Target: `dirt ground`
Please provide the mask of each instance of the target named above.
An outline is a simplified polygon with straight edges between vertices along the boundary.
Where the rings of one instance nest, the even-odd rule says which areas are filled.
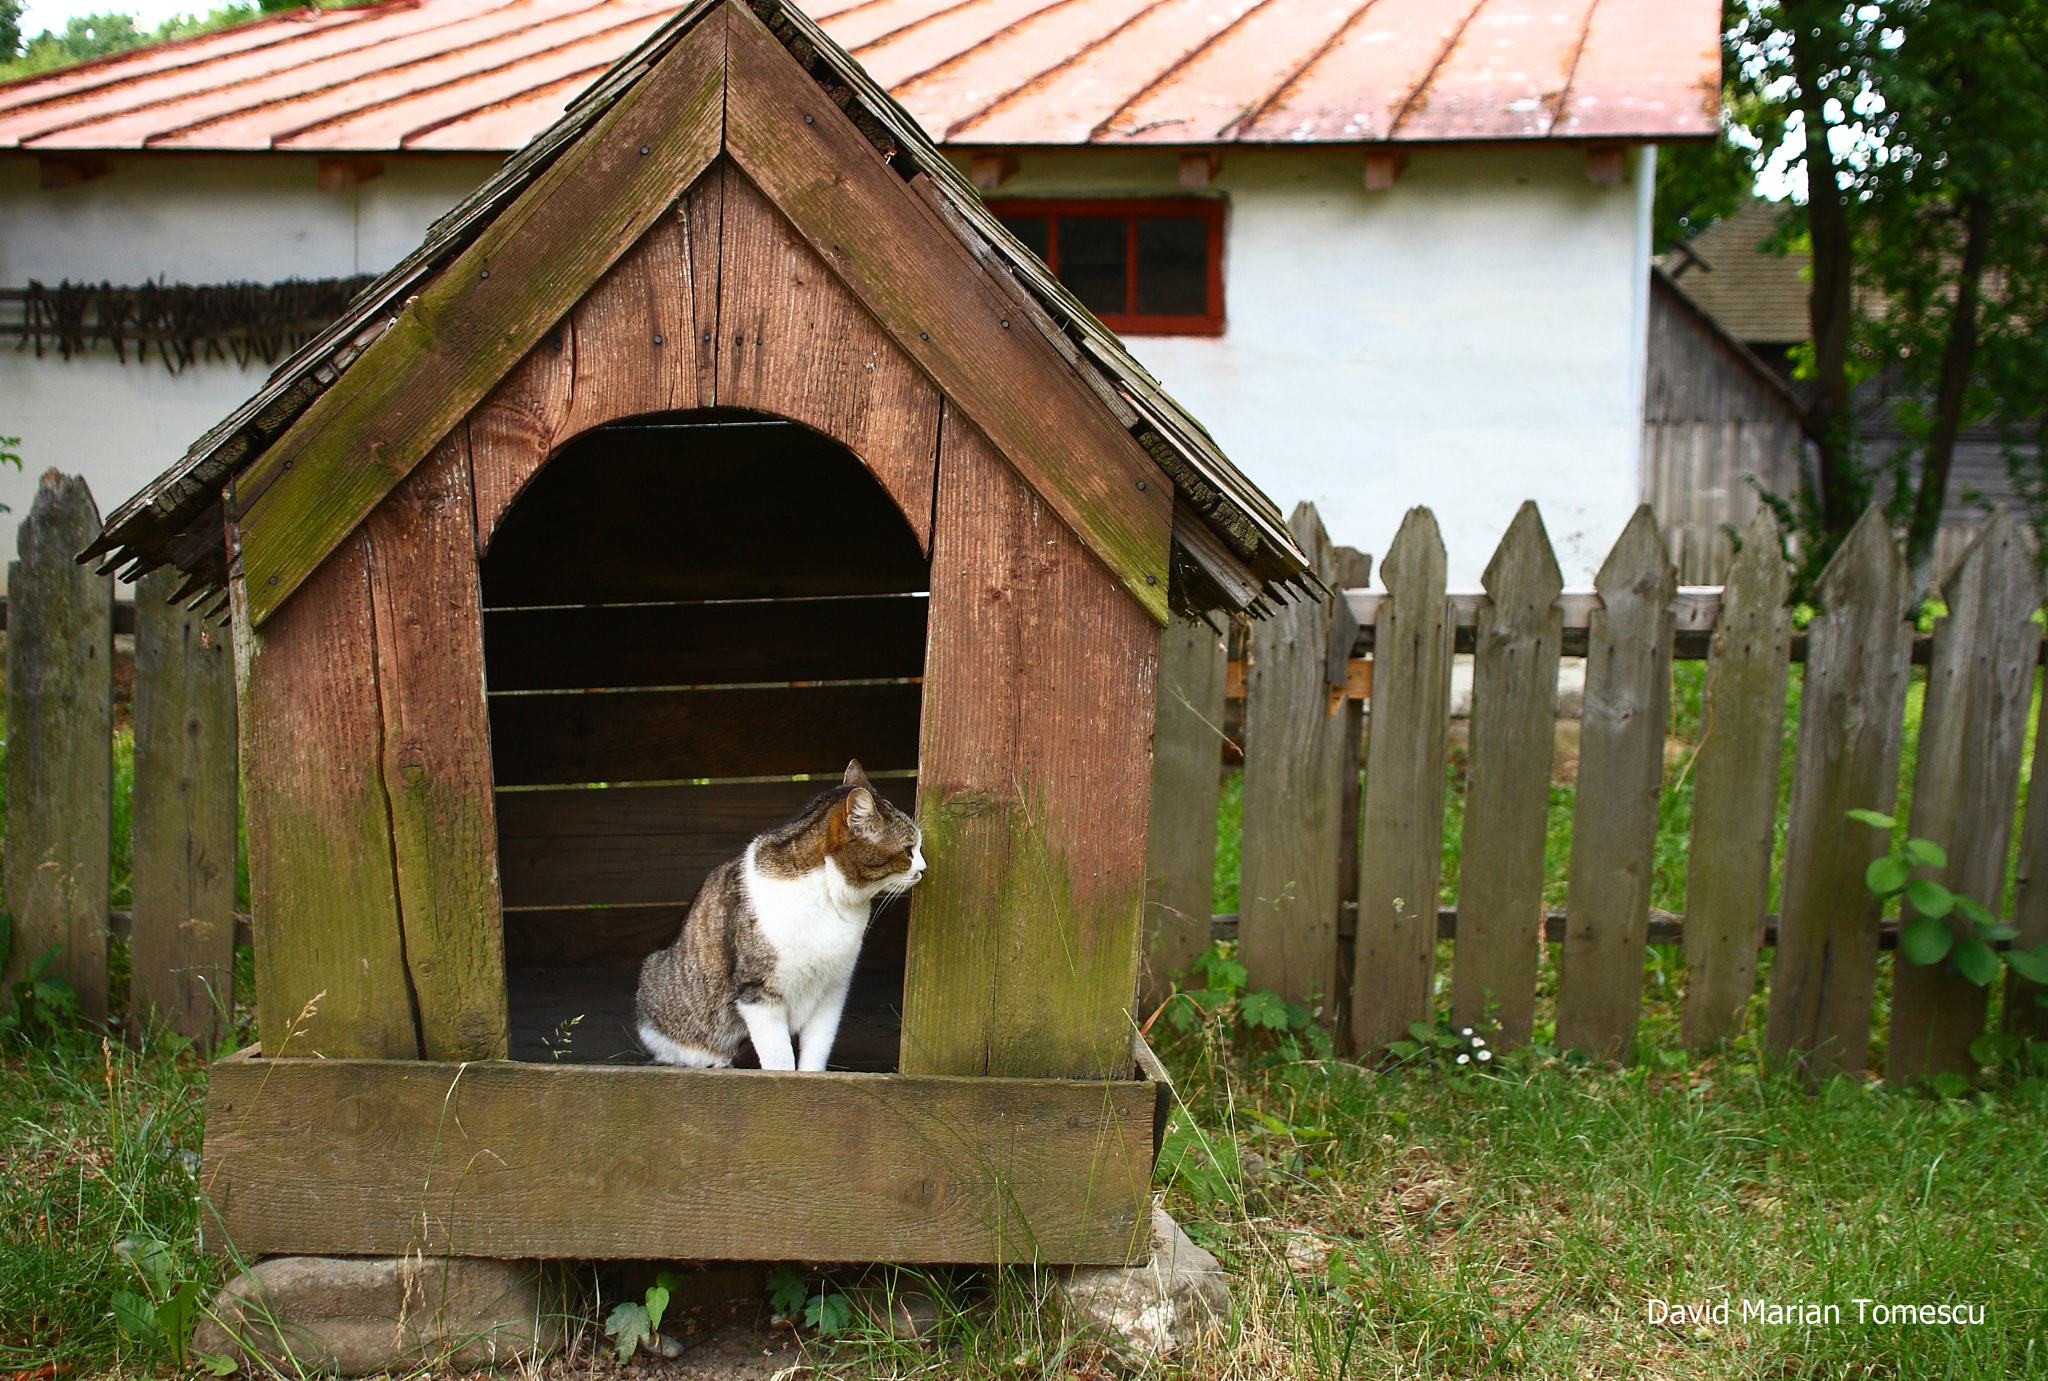
[[[612,1381],[798,1381],[810,1374],[809,1355],[801,1338],[786,1325],[772,1324],[764,1307],[756,1301],[746,1300],[700,1307],[664,1321],[663,1333],[685,1347],[681,1356],[671,1360],[649,1358],[644,1353],[625,1365],[615,1361],[605,1339],[585,1337],[540,1369],[541,1381],[586,1381],[592,1377]]]

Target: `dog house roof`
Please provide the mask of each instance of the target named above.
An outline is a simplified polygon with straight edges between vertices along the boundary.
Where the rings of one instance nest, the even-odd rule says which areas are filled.
[[[1317,582],[1273,503],[1227,459],[1209,435],[997,219],[909,115],[803,13],[776,0],[750,0],[751,7],[780,43],[906,182],[921,176],[947,229],[968,248],[988,282],[1051,342],[1090,398],[1134,439],[1174,486],[1171,589],[1183,612],[1266,611],[1262,598],[1316,590]],[[564,155],[635,90],[691,31],[728,0],[695,0],[594,84],[556,123],[508,160],[500,172],[431,227],[422,245],[363,292],[338,321],[284,362],[256,395],[197,441],[183,459],[113,513],[80,560],[98,558],[128,581],[168,563],[188,575],[176,598],[224,600],[230,570],[223,512],[238,502],[233,487],[394,324],[406,307]],[[1119,562],[1079,524],[1079,535],[1116,571]]]

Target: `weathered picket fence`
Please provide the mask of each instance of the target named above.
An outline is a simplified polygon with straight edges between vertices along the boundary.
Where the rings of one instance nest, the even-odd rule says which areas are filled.
[[[41,955],[56,950],[52,973],[70,980],[84,1014],[102,1019],[108,1011],[116,607],[113,578],[77,565],[73,557],[99,531],[99,514],[84,481],[50,471],[17,531],[18,558],[9,568],[7,615],[6,825],[4,895],[14,934],[5,976],[10,983]],[[134,1027],[156,1016],[175,1031],[210,1045],[224,1034],[233,1006],[237,824],[235,697],[227,631],[167,602],[174,586],[158,573],[140,581],[132,611],[134,753],[128,1015]]]
[[[1793,631],[1779,531],[1766,511],[1749,528],[1725,589],[1679,589],[1648,506],[1639,510],[1606,559],[1590,596],[1568,593],[1535,505],[1523,505],[1485,572],[1483,597],[1448,595],[1442,539],[1427,508],[1407,513],[1382,565],[1384,595],[1353,588],[1251,627],[1243,683],[1243,826],[1237,942],[1252,985],[1321,1009],[1354,1050],[1372,1053],[1432,1016],[1437,941],[1454,936],[1449,1018],[1517,1045],[1531,1039],[1541,943],[1558,942],[1557,1043],[1611,1059],[1631,1055],[1642,1003],[1646,943],[1683,941],[1686,972],[1682,1035],[1695,1052],[1739,1033],[1755,985],[1760,950],[1773,945],[1765,1047],[1818,1075],[1866,1066],[1879,953],[1894,937],[1863,877],[1890,841],[1846,812],[1894,808],[1911,662],[1928,664],[1910,830],[1948,848],[1947,886],[1996,908],[2002,897],[2039,637],[2040,592],[2026,536],[2007,514],[1994,516],[1940,587],[1948,614],[1916,641],[1908,568],[1878,512],[1868,512],[1824,574],[1810,626]],[[1163,643],[1148,898],[1147,994],[1155,1001],[1211,940],[1210,907],[1229,668],[1224,639],[1211,629],[1177,624]],[[1886,1074],[1898,1080],[1969,1067],[1968,1044],[1985,1029],[1987,991],[1953,974],[1900,961],[1894,976]],[[1706,660],[1684,916],[1650,912],[1672,667],[1684,621],[1683,652]],[[1545,915],[1544,854],[1561,656],[1585,657],[1579,764],[1564,911]],[[1473,654],[1467,778],[1455,908],[1439,909],[1450,678],[1455,650]],[[2048,940],[2048,792],[2029,792],[2014,919],[2024,947]],[[1767,915],[1789,666],[1805,663],[1778,914]],[[1310,505],[1290,523],[1328,585],[1352,585]],[[2015,979],[2007,1020],[2048,1034],[2031,992]]]

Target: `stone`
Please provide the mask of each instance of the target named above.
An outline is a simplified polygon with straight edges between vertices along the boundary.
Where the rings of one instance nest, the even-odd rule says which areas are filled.
[[[315,1373],[354,1377],[435,1364],[463,1369],[543,1358],[562,1347],[563,1309],[537,1263],[469,1258],[359,1258],[283,1257],[263,1261],[227,1284],[193,1334],[193,1352],[234,1357],[247,1371],[255,1360],[282,1374]]]
[[[1071,1321],[1098,1330],[1123,1347],[1146,1358],[1162,1361],[1188,1348],[1204,1330],[1225,1321],[1231,1304],[1227,1279],[1215,1257],[1192,1241],[1166,1212],[1155,1207],[1152,1220],[1151,1257],[1145,1264],[1128,1267],[1073,1268],[1062,1286]]]
[[[905,1341],[913,1341],[929,1337],[937,1332],[940,1321],[938,1305],[930,1296],[920,1291],[889,1291],[871,1286],[857,1288],[852,1293],[853,1301],[866,1317],[889,1330],[894,1338]]]

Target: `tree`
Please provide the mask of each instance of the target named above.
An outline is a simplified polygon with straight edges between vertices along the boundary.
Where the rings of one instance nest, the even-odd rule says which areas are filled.
[[[1855,384],[1883,369],[1910,447],[1891,460],[1890,510],[1907,529],[1909,559],[1925,578],[1961,428],[1991,416],[2039,419],[2044,255],[2038,239],[2048,181],[2048,65],[2048,0],[1735,0],[1724,39],[1754,167],[1771,157],[1773,120],[1792,133],[1788,164],[1806,183],[1781,217],[1781,239],[1806,243],[1812,255],[1811,341],[1800,366],[1811,392],[1802,422],[1818,456],[1815,472],[1786,510],[1802,533],[1801,584],[1808,587],[1880,487],[1860,445],[1852,403]],[[2048,473],[2032,485],[2048,502]]]
[[[20,24],[23,8],[23,0],[0,0],[0,61],[12,59],[20,52],[22,38]]]

